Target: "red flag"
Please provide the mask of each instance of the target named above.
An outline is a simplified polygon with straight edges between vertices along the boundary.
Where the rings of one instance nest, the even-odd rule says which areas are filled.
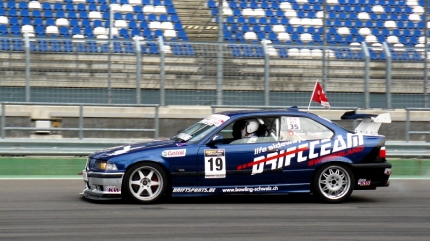
[[[317,81],[315,85],[314,90],[312,96],[312,100],[320,104],[326,108],[330,109],[330,105],[328,101],[327,97],[324,92],[322,88],[322,87],[318,81]]]

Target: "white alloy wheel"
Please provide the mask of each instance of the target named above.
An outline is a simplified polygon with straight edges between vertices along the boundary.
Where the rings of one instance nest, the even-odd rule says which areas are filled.
[[[165,172],[157,165],[150,163],[143,163],[139,164],[128,171],[125,177],[125,184],[126,190],[131,198],[138,202],[145,203],[149,203],[154,202],[160,198],[164,193],[166,189],[167,184],[167,180]]]
[[[340,202],[344,200],[350,196],[354,188],[354,178],[349,168],[341,164],[330,164],[319,169],[316,174],[314,182],[314,190],[324,201],[333,203]]]

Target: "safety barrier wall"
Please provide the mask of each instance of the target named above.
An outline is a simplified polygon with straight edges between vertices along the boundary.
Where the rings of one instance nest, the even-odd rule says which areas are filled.
[[[155,41],[98,40],[92,39],[69,40],[70,45],[66,53],[56,45],[61,40],[50,38],[0,38],[11,43],[22,41],[24,48],[0,52],[0,101],[22,102],[114,104],[204,105],[290,106],[295,105],[304,106],[308,104],[315,82],[319,80],[328,96],[331,107],[356,106],[360,108],[425,108],[429,107],[427,67],[427,47],[417,48],[395,48],[386,44],[377,48],[365,44],[352,48],[348,46],[317,46],[272,44],[264,41],[260,44],[236,44],[201,42],[176,42],[159,40]],[[385,53],[384,58],[373,58],[376,52]],[[395,57],[401,52],[404,58]]]

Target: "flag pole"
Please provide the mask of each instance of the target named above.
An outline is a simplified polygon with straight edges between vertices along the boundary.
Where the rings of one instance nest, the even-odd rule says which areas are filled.
[[[309,103],[307,112],[309,112],[310,107],[312,100],[316,87],[317,83],[318,83],[318,79],[317,78],[315,85],[313,89],[313,91],[311,95],[310,102]]]

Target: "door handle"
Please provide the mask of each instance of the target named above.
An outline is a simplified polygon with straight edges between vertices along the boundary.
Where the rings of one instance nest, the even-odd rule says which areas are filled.
[[[277,152],[280,150],[276,148],[277,149],[268,150],[267,153],[272,153]]]

